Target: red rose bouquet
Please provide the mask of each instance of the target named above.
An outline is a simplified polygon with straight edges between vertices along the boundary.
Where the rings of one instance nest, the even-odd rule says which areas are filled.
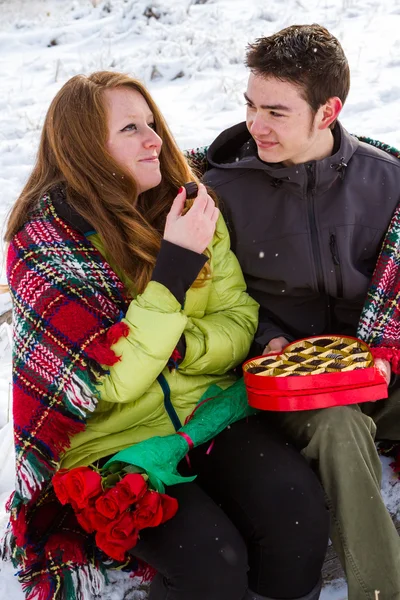
[[[119,561],[125,561],[126,552],[135,546],[138,540],[140,530],[147,527],[155,527],[168,520],[176,514],[178,507],[177,500],[149,488],[147,475],[136,472],[134,467],[127,466],[120,471],[112,472],[111,467],[103,473],[94,467],[80,467],[69,470],[59,470],[52,480],[55,493],[61,505],[70,504],[82,529],[88,533],[94,534],[96,545],[110,557]]]

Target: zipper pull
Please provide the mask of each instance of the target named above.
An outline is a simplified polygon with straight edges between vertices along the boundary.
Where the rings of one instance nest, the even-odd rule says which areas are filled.
[[[330,235],[330,240],[329,244],[333,262],[335,266],[338,266],[340,263],[339,259],[337,255],[336,236],[333,234]]]

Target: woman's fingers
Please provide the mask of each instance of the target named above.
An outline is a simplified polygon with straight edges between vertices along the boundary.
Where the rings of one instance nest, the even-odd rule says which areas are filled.
[[[211,219],[214,224],[216,224],[218,220],[220,214],[220,210],[214,205],[214,207],[212,217]]]
[[[206,209],[208,202],[208,195],[205,187],[203,184],[199,184],[198,196],[194,199],[193,204],[188,212],[188,214],[191,210],[193,215],[203,213]]]
[[[211,196],[207,195],[207,204],[204,211],[204,215],[208,218],[212,219],[213,214],[215,209],[215,203]]]
[[[213,214],[215,207],[215,203],[211,196],[207,192],[206,187],[202,184],[200,184],[198,194],[194,201],[190,211],[192,211],[192,215],[196,217],[202,214],[208,219],[212,219]]]
[[[173,218],[177,218],[181,215],[185,205],[186,197],[186,191],[184,187],[181,187],[171,206],[168,216]]]
[[[216,208],[213,200],[208,194],[205,186],[200,183],[198,194],[189,210],[183,216],[182,213],[186,197],[185,191],[178,194],[173,203],[167,218],[164,233],[164,239],[182,247],[184,247],[200,253],[204,251],[212,240],[215,231],[215,227],[220,211]]]

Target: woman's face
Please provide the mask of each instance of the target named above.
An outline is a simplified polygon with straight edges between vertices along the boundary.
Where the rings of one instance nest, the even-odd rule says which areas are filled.
[[[141,94],[135,90],[122,87],[105,91],[107,109],[108,139],[106,145],[109,152],[120,166],[131,173],[137,185],[139,194],[156,186],[161,182],[160,164],[158,157],[161,149],[162,141],[155,131],[154,117],[147,103]]]

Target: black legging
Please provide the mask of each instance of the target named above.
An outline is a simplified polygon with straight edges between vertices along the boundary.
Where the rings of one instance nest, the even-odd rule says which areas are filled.
[[[210,454],[206,455],[207,445],[195,449],[189,454],[194,474],[199,474],[196,482],[168,487],[167,492],[178,499],[179,509],[175,517],[160,527],[142,530],[139,543],[131,552],[156,568],[158,573],[152,583],[149,600],[243,600],[248,586],[254,592],[270,598],[292,599],[307,595],[318,582],[328,540],[328,516],[319,482],[300,454],[274,431],[270,429],[265,416],[261,414],[236,423],[219,435]],[[181,472],[187,473],[187,467],[181,462]]]

